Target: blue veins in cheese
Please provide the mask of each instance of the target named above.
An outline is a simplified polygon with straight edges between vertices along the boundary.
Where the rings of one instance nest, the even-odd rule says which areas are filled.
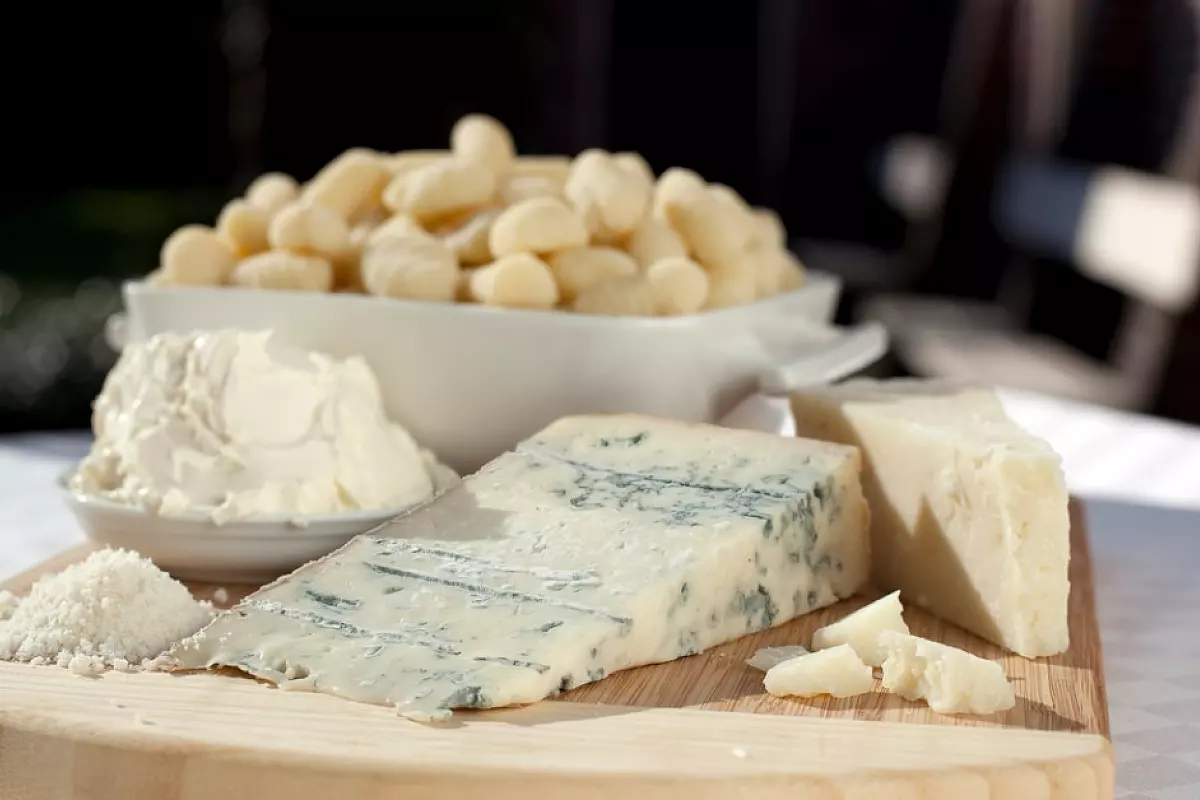
[[[171,653],[181,669],[233,667],[282,686],[323,692],[358,701],[393,705],[414,719],[438,719],[459,708],[489,708],[534,702],[631,667],[677,659],[831,604],[862,587],[869,569],[868,516],[859,481],[859,452],[840,445],[629,416],[594,416],[561,419],[429,503],[249,596]]]

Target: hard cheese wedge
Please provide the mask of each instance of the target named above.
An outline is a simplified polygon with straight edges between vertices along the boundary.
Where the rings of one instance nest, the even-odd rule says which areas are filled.
[[[1062,653],[1069,645],[1067,612],[1069,543],[1068,497],[1058,456],[1047,443],[1029,434],[1008,419],[995,393],[986,389],[910,380],[877,382],[864,380],[795,394],[791,400],[799,434],[859,446],[864,458],[864,489],[872,510],[873,579],[882,589],[900,589],[905,599],[1028,658]]]
[[[254,593],[173,652],[182,668],[230,666],[290,688],[310,689],[361,701],[394,705],[413,718],[437,718],[453,708],[502,706],[533,702],[633,666],[671,660],[773,625],[844,598],[865,583],[869,564],[866,508],[860,487],[858,451],[832,444],[634,417],[571,417],[555,423],[427,505]]]

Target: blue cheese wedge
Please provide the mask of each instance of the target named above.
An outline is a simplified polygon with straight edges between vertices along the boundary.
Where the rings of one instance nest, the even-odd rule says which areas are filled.
[[[879,636],[879,642],[886,655],[883,665],[883,687],[909,700],[925,700],[933,711],[943,714],[988,714],[1011,709],[1015,704],[1015,693],[1000,664],[977,657],[960,649],[903,633],[884,631]]]
[[[858,446],[864,457],[863,487],[872,509],[873,582],[884,590],[901,590],[907,600],[1016,653],[1031,658],[1058,654],[1068,649],[1069,541],[1068,496],[1059,457],[1048,444],[1013,424],[993,390],[932,381],[859,381],[795,393],[790,400],[800,435]]]
[[[283,686],[323,692],[358,701],[393,705],[412,719],[438,719],[459,708],[489,708],[534,702],[634,666],[677,659],[831,604],[862,587],[869,568],[868,514],[859,481],[860,457],[855,449],[826,443],[628,416],[594,416],[561,419],[434,500],[249,596],[172,652],[180,668],[232,667]]]
[[[821,650],[845,644],[849,645],[866,664],[873,667],[880,667],[887,654],[879,643],[879,634],[886,630],[908,634],[909,630],[903,619],[898,590],[853,612],[842,619],[818,629],[814,634],[812,642],[814,649]]]

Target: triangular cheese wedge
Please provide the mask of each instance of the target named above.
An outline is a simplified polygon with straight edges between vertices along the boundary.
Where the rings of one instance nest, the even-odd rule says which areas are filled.
[[[883,590],[900,590],[905,599],[1025,657],[1061,654],[1069,645],[1067,609],[1069,544],[1068,496],[1059,457],[1046,442],[1028,433],[1008,418],[998,397],[989,389],[936,381],[901,380],[887,381],[860,380],[796,393],[790,398],[799,436],[859,446],[864,458],[863,487],[871,509],[873,580]]]

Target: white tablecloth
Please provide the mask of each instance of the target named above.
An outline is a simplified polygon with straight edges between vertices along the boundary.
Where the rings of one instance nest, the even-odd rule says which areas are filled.
[[[1117,798],[1200,800],[1200,429],[1009,391],[1004,399],[1016,421],[1049,440],[1062,455],[1071,491],[1086,498],[1097,566],[1099,611],[1109,692],[1113,738],[1117,761]],[[85,452],[89,438],[80,434],[40,434],[0,438],[0,485],[5,487],[0,506],[0,576],[26,569],[83,539],[55,491],[55,476]]]

